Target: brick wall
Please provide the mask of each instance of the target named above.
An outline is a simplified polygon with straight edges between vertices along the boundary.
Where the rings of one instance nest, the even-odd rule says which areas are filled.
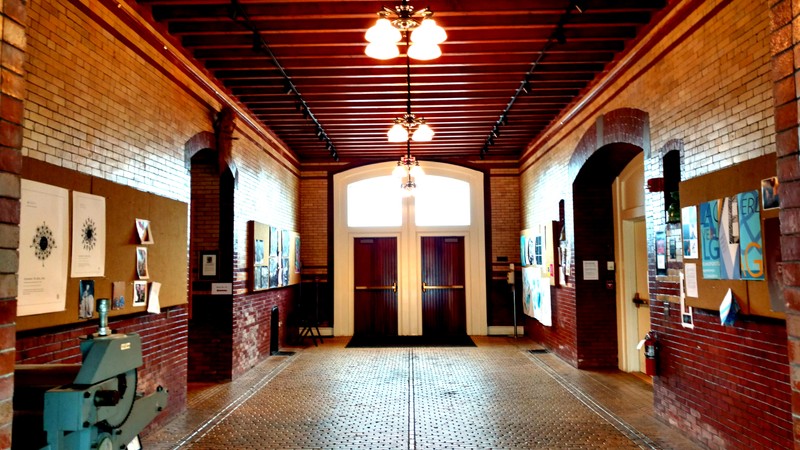
[[[13,387],[13,363],[15,352],[15,320],[17,285],[19,230],[18,226],[20,210],[19,202],[20,190],[19,174],[22,167],[21,153],[24,88],[24,65],[26,46],[25,25],[27,21],[27,8],[24,2],[14,0],[3,2],[0,14],[0,23],[4,31],[0,44],[0,50],[3,81],[0,91],[0,173],[0,412],[0,449],[9,449],[11,444],[11,406]]]
[[[488,225],[490,244],[487,266],[491,268],[491,277],[487,287],[488,292],[487,317],[489,326],[509,326],[513,324],[512,296],[506,278],[510,263],[514,263],[519,280],[515,303],[517,310],[517,324],[523,326],[525,320],[522,312],[520,262],[520,220],[519,207],[520,191],[519,174],[517,169],[495,169],[489,170],[489,192],[486,209],[490,212]],[[498,258],[508,258],[502,262]]]
[[[247,222],[253,220],[282,229],[303,232],[299,228],[300,198],[300,182],[299,171],[273,155],[270,147],[261,142],[245,129],[237,129],[237,138],[233,145],[233,154],[237,162],[238,174],[237,187],[234,192],[234,287],[233,310],[233,349],[232,374],[234,379],[269,355],[269,334],[275,331],[270,329],[271,307],[276,304],[279,308],[281,322],[285,324],[295,301],[297,287],[285,287],[250,294],[247,289],[247,261],[248,243]],[[306,249],[306,235],[301,233],[301,253]],[[285,335],[281,334],[281,345],[286,343]],[[313,236],[309,236],[313,243]]]
[[[630,142],[645,151],[645,179],[661,177],[664,153],[679,149],[683,181],[776,151],[774,128],[781,115],[773,113],[772,75],[775,65],[771,64],[769,2],[740,0],[701,1],[678,1],[664,22],[652,31],[653,41],[646,39],[633,47],[635,57],[623,70],[611,73],[605,88],[561,127],[531,145],[522,161],[522,225],[523,229],[556,217],[555,204],[558,198],[565,198],[568,241],[577,243],[578,220],[571,190],[574,173],[569,160],[587,146],[592,152],[611,142]],[[783,321],[741,316],[734,326],[720,327],[713,312],[697,311],[694,331],[682,329],[674,302],[667,314],[664,301],[676,300],[678,267],[671,266],[668,277],[655,277],[654,231],[664,226],[664,193],[647,193],[645,199],[650,267],[650,284],[654,302],[650,318],[662,341],[660,360],[664,371],[654,378],[655,413],[710,448],[788,448],[792,446],[791,398]],[[558,288],[554,298],[554,327],[532,329],[533,336],[543,340],[574,365],[583,357],[583,340],[571,342],[570,333],[562,333],[574,318],[583,318],[581,292],[575,292],[578,311],[572,312],[562,298],[572,295],[569,288]],[[786,153],[788,164],[777,172],[791,181],[797,173],[796,104],[794,100],[787,116],[794,116]],[[644,138],[634,142],[627,111],[638,109],[646,115]],[[617,137],[596,142],[598,118],[602,118],[602,135]],[[794,63],[776,63],[787,69],[786,76],[793,79]],[[581,256],[574,247],[574,268],[580,270]],[[784,237],[786,232],[785,210],[781,215]],[[794,57],[789,49],[783,57],[776,60]],[[784,89],[794,95],[794,87]]]
[[[190,174],[185,165],[184,148],[199,133],[213,132],[212,117],[222,108],[220,96],[197,86],[195,78],[175,65],[182,58],[166,44],[162,44],[129,28],[137,20],[125,3],[111,11],[98,4],[81,0],[45,0],[29,4],[27,46],[22,154],[168,198],[190,203]],[[248,128],[239,132],[231,161],[241,169],[236,194],[235,231],[229,232],[229,240],[245,262],[246,222],[253,219],[296,230],[298,211],[298,176],[291,163],[265,134]],[[185,408],[187,375],[188,306],[178,306],[156,315],[139,315],[111,321],[117,331],[141,333],[145,350],[145,364],[140,371],[140,388],[147,389],[163,383],[170,391],[169,408],[158,418],[161,424]],[[245,337],[255,329],[241,325],[243,320],[255,315],[260,336],[268,336],[268,317],[254,310],[270,308],[261,298],[251,301],[245,293],[244,264],[236,264],[237,310],[229,301],[229,338],[213,350],[230,354],[227,378],[231,376],[235,345],[240,345],[237,367],[251,367],[253,352],[263,355],[263,346],[249,342]],[[81,325],[21,333],[17,346],[19,362],[41,362],[78,361],[77,336],[92,331]],[[17,88],[21,99],[23,83],[11,83],[7,76],[23,64],[14,65],[20,54],[5,44],[2,63],[11,71],[4,76],[1,118],[7,122],[18,108],[22,116],[21,102],[6,102]],[[0,171],[17,172],[20,155],[1,150]],[[7,17],[4,21],[4,36],[14,39],[13,45],[25,48],[23,35]],[[271,300],[288,313],[292,290],[268,294]],[[0,284],[0,298],[13,307],[13,294],[8,282]],[[13,347],[13,326],[10,338],[0,341],[0,350]],[[14,2],[5,2],[5,8],[18,12],[24,8]],[[11,371],[10,364],[0,367],[0,380]],[[7,244],[10,239],[4,229],[1,245]],[[3,315],[13,324],[13,309]],[[0,450],[4,434],[3,421],[0,425]],[[12,222],[12,218],[0,217],[0,222]],[[0,174],[0,190],[6,180]]]
[[[798,159],[798,116],[797,73],[800,63],[795,55],[800,43],[795,32],[799,19],[800,5],[796,0],[770,1],[772,25],[772,75],[774,86],[774,107],[777,150],[777,172],[781,188],[781,208],[780,212],[783,284],[783,293],[787,308],[788,351],[790,366],[792,396],[793,400],[791,409],[795,432],[794,447],[800,448],[800,401],[800,350],[800,272],[800,248],[797,237],[800,232],[800,194],[800,163]]]
[[[185,305],[162,309],[162,313],[120,318],[109,317],[109,325],[115,333],[138,333],[142,339],[143,365],[138,370],[137,390],[150,394],[160,385],[169,390],[168,406],[147,429],[154,429],[162,425],[185,408],[186,396],[187,329],[186,324],[187,309]],[[20,333],[17,339],[16,363],[24,364],[67,363],[72,364],[81,362],[80,343],[79,337],[96,332],[97,324],[83,325],[78,326],[64,327],[58,330],[45,333],[33,331]]]

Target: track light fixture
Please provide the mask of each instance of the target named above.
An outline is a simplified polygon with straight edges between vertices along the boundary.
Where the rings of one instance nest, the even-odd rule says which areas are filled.
[[[407,0],[402,0],[401,5],[396,6],[394,10],[385,7],[377,13],[379,17],[374,26],[367,30],[365,38],[369,43],[364,51],[368,56],[378,59],[390,59],[400,55],[398,44],[405,35],[407,43],[407,55],[414,59],[423,60],[435,59],[443,54],[438,46],[448,38],[445,31],[432,19],[433,13],[427,7],[415,12],[413,6],[409,5]],[[407,41],[410,30],[410,43]]]
[[[246,29],[252,33],[252,47],[254,52],[261,52],[268,56],[283,78],[283,89],[286,94],[295,96],[295,108],[302,113],[304,119],[311,120],[315,127],[315,131],[319,140],[327,143],[327,147],[335,161],[339,162],[338,153],[316,117],[312,112],[284,68],[280,63],[259,31],[248,15],[246,10],[239,0],[231,0],[228,9],[230,19],[235,22],[240,24]]]
[[[579,14],[585,13],[585,2],[581,0],[572,0],[562,14],[557,24],[555,29],[541,49],[537,58],[531,65],[520,84],[496,123],[488,134],[485,143],[480,152],[481,160],[488,152],[490,146],[494,145],[496,139],[500,138],[500,127],[508,125],[508,116],[516,100],[523,94],[528,94],[533,91],[532,82],[532,78],[535,71],[543,59],[545,55],[556,43],[560,44],[564,44],[567,40],[564,28],[575,11]]]

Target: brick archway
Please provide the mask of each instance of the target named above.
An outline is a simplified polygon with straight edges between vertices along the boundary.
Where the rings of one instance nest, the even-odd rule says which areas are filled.
[[[572,204],[568,213],[572,216],[573,225],[572,242],[577,268],[582,274],[574,278],[575,300],[575,335],[577,364],[578,368],[618,368],[617,309],[616,271],[607,269],[607,262],[615,260],[614,213],[612,195],[612,185],[615,179],[636,156],[649,147],[648,117],[645,112],[633,109],[620,109],[608,113],[598,118],[593,126],[582,137],[571,158],[569,167],[572,184]],[[598,280],[586,280],[583,274],[583,261],[596,261],[598,269]]]

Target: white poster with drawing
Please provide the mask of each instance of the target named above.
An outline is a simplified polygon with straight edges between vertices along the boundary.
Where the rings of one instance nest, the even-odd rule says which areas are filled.
[[[105,261],[106,227],[105,198],[103,197],[80,192],[73,192],[72,242],[71,265],[71,271],[70,276],[74,278],[83,277],[104,277]]]
[[[69,238],[69,197],[66,189],[22,179],[21,184],[19,267],[17,316],[22,316],[61,311],[65,310],[66,297]]]

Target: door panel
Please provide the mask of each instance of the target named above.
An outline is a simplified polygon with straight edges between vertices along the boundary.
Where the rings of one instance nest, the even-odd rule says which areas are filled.
[[[422,237],[422,313],[423,335],[461,335],[466,334],[466,307],[465,284],[464,237]]]
[[[355,283],[354,302],[354,335],[383,336],[398,336],[397,281],[397,240],[393,237],[388,238],[357,238],[354,242],[354,279]]]

